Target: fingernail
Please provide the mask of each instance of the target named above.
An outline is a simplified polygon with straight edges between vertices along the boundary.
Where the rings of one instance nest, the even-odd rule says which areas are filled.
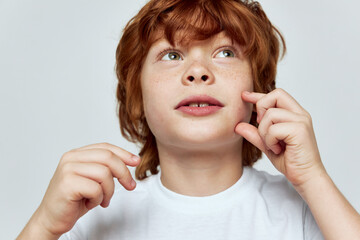
[[[110,204],[110,200],[108,201],[104,204],[104,208],[107,208]]]
[[[133,178],[131,182],[131,187],[135,188],[134,187],[136,186],[136,183]]]
[[[135,155],[132,155],[131,159],[135,162],[138,162],[140,159],[141,158]]]
[[[249,95],[251,93],[247,91],[242,92],[246,95]]]

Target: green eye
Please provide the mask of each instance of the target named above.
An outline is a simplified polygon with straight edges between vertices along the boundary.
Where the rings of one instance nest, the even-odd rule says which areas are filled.
[[[180,54],[176,52],[170,52],[166,54],[165,54],[161,60],[182,60]]]
[[[235,53],[234,55],[233,51],[229,50],[223,50],[217,54],[216,57],[226,57],[224,58],[229,57],[235,57]]]

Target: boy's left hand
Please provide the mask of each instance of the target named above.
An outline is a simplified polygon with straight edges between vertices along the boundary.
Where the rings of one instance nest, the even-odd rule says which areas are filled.
[[[297,103],[288,93],[281,89],[277,89],[267,94],[252,92],[242,92],[242,99],[247,102],[256,104],[257,120],[259,124],[258,128],[248,123],[241,122],[235,127],[235,132],[243,137],[266,154],[274,166],[296,187],[300,187],[313,178],[318,176],[326,172],[321,160],[316,141],[310,114]]]

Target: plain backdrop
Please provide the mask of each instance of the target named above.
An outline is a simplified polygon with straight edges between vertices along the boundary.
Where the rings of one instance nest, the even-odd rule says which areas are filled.
[[[137,154],[138,148],[121,137],[116,113],[115,89],[116,79],[114,72],[115,50],[124,26],[146,1],[110,0],[106,1],[86,0],[71,1],[19,0],[0,0],[0,158],[1,162],[0,171],[0,239],[14,239],[24,226],[40,203],[63,152],[92,143],[109,142]],[[286,57],[279,63],[277,85],[290,93],[311,114],[322,159],[329,174],[342,192],[356,209],[360,211],[359,139],[360,99],[358,93],[360,86],[359,80],[360,28],[359,1],[309,1],[263,0],[262,5],[273,24],[284,34],[288,49]],[[263,158],[254,166],[274,174],[279,174],[267,159]]]

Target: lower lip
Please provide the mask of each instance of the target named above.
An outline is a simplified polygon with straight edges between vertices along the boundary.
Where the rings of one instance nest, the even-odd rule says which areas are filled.
[[[212,114],[216,112],[223,107],[218,106],[214,106],[198,107],[182,106],[176,109],[186,114],[192,115],[195,116],[204,116]]]

